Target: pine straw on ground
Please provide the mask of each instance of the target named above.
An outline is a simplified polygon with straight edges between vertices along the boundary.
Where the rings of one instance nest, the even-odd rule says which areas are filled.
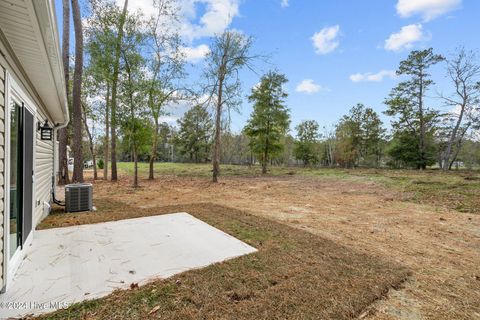
[[[97,199],[96,204],[99,208],[98,212],[73,214],[52,214],[41,223],[40,228],[50,228],[177,212],[187,212],[257,248],[258,252],[204,268],[186,272],[165,280],[156,280],[147,285],[129,290],[119,290],[104,298],[76,304],[67,309],[39,317],[43,319],[209,319],[352,319],[362,314],[370,304],[385,295],[390,288],[399,286],[409,277],[409,271],[402,266],[367,255],[306,232],[232,208],[206,203],[178,205],[144,209],[136,208],[108,199]]]

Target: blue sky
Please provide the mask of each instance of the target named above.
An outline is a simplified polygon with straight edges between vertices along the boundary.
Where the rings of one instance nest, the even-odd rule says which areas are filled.
[[[287,105],[291,109],[292,129],[302,120],[316,120],[322,126],[331,126],[354,105],[360,102],[380,112],[386,110],[382,102],[399,80],[392,75],[401,60],[407,57],[410,50],[433,47],[435,52],[448,55],[459,45],[478,51],[480,44],[478,39],[480,0],[344,0],[330,1],[308,0],[181,0],[184,19],[182,32],[192,64],[188,81],[192,83],[198,82],[203,63],[202,56],[208,49],[210,36],[226,29],[237,29],[255,38],[254,52],[271,56],[270,64],[256,63],[259,74],[275,67],[289,78],[287,88],[289,95]],[[445,78],[444,64],[431,69],[437,85],[430,93],[434,97],[436,91],[448,91],[449,85]],[[233,115],[232,129],[239,132],[253,109],[245,98],[240,114]],[[242,72],[244,97],[259,80],[259,75],[251,72]],[[148,11],[152,0],[130,0],[132,8]],[[171,119],[182,115],[186,106],[171,109]],[[433,97],[430,101],[432,106],[440,106],[441,102]],[[56,0],[58,16],[60,20],[61,0]],[[388,117],[381,116],[387,125]]]

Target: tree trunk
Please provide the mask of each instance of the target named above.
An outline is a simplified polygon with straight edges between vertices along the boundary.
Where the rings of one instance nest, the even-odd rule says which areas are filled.
[[[92,136],[90,132],[87,124],[85,120],[85,128],[88,135],[89,143],[89,147],[92,158],[93,163],[94,179],[94,180],[98,180],[98,175],[96,163],[96,155],[93,140]]]
[[[420,75],[419,92],[419,117],[420,131],[419,144],[420,160],[421,158],[420,169],[422,170],[426,169],[425,148],[425,126],[424,122],[423,101],[423,77],[424,76]],[[421,70],[420,74],[422,74],[424,70]]]
[[[269,140],[270,139],[266,138],[265,145],[264,153],[263,157],[262,168],[262,174],[266,174],[267,172],[268,156],[268,152]],[[269,128],[270,124],[268,122],[267,127],[267,138],[270,133],[269,130]]]
[[[467,103],[464,99],[464,103],[461,107],[461,111],[451,135],[448,144],[447,149],[445,152],[443,162],[445,165],[442,167],[444,171],[451,170],[451,166],[455,160],[456,156],[452,161],[452,164],[450,164],[450,160],[452,152],[453,145],[455,141],[457,138],[457,134],[459,129],[462,122],[466,104]],[[458,143],[461,147],[461,139],[459,139]]]
[[[154,164],[155,160],[154,156],[151,156],[149,160],[149,175],[148,179],[150,180],[154,180]]]
[[[153,139],[152,148],[149,161],[149,175],[148,179],[150,180],[154,180],[154,165],[156,158],[157,154],[158,142],[159,126],[158,119],[157,117],[154,122],[155,122],[154,135]]]
[[[105,129],[104,150],[104,159],[103,178],[104,180],[108,180],[108,174],[109,152],[109,132],[110,128],[109,126],[110,104],[110,83],[107,82],[106,106],[105,111]]]
[[[94,180],[97,180],[98,178],[97,163],[96,159],[96,155],[93,151],[92,158],[93,165],[94,171]]]
[[[448,170],[450,170],[457,159],[459,152],[460,152],[463,139],[470,126],[469,124],[461,133],[459,138],[458,138],[455,152],[453,155],[453,156],[449,163],[445,163],[445,166],[448,166]]]
[[[58,153],[59,151],[59,162],[58,185],[65,185],[70,183],[68,167],[67,147],[68,143],[68,127],[64,127],[66,128],[61,128],[58,132],[59,148]]]
[[[138,181],[138,153],[136,149],[137,149],[136,145],[134,145],[133,155],[134,159],[134,178],[133,187],[136,188],[139,186]]]
[[[69,52],[70,48],[69,44],[70,38],[70,0],[63,0],[63,21],[62,44],[62,53],[63,67],[66,87],[67,103],[70,101],[69,72]],[[68,160],[67,156],[68,134],[68,127],[63,127],[58,132],[59,149],[58,152],[59,155],[58,160],[58,184],[61,185],[69,184]]]
[[[72,0],[72,10],[75,34],[75,63],[74,72],[73,95],[73,101],[72,105],[73,109],[73,151],[74,163],[73,182],[83,182],[83,159],[82,136],[82,118],[81,95],[82,78],[83,68],[83,36],[81,14],[78,2],[78,0]]]
[[[220,162],[221,140],[221,117],[222,109],[223,87],[223,78],[220,78],[219,84],[216,110],[215,131],[213,151],[213,156],[212,163],[213,167],[212,174],[212,181],[217,184],[218,181],[218,177],[220,173]]]
[[[333,165],[332,149],[330,143],[329,143],[327,147],[328,149],[327,148],[328,159],[327,157],[328,164],[331,168]]]
[[[82,102],[83,110],[83,121],[89,142],[89,147],[92,158],[93,164],[94,176],[94,180],[98,180],[98,176],[96,164],[96,156],[93,138],[87,123],[87,115],[85,106]]]
[[[125,0],[122,15],[119,22],[114,64],[113,75],[112,88],[111,111],[111,181],[118,181],[117,170],[116,147],[116,131],[117,121],[116,117],[117,99],[117,89],[119,73],[119,67],[123,34],[124,30],[123,29],[126,18],[128,4],[128,0]]]
[[[127,73],[128,77],[128,88],[129,86],[128,92],[130,111],[130,120],[132,124],[131,133],[132,148],[132,152],[131,156],[134,162],[134,174],[133,187],[136,188],[139,186],[138,181],[138,151],[136,139],[137,138],[136,133],[135,114],[135,110],[133,96],[134,92],[132,90],[133,85],[131,75],[132,75],[129,63],[127,58],[125,56],[125,69]]]

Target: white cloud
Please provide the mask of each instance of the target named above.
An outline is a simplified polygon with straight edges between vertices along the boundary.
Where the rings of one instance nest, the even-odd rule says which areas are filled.
[[[209,37],[222,32],[227,29],[235,17],[239,15],[239,6],[240,0],[178,0],[179,12],[181,19],[179,29],[182,36],[189,41],[205,37]],[[146,16],[150,16],[156,13],[157,9],[153,6],[153,0],[137,0],[128,2],[129,10],[133,11],[138,10],[143,12]],[[204,5],[204,9],[201,16],[197,16],[198,5]],[[116,0],[118,6],[123,8],[124,0]]]
[[[184,55],[186,60],[192,62],[192,63],[196,63],[202,60],[209,52],[210,54],[210,49],[207,45],[203,44],[196,47],[182,47],[181,50]]]
[[[288,7],[289,5],[289,0],[281,0],[281,7],[284,8]]]
[[[322,91],[326,91],[327,89],[317,84],[311,79],[305,79],[298,84],[295,91],[303,93],[310,94],[316,93]]]
[[[227,29],[235,17],[239,15],[239,4],[240,0],[182,0],[182,4],[181,8],[184,19],[181,26],[181,32],[184,37],[190,40],[192,40],[204,37],[209,37],[222,32]],[[197,17],[195,4],[201,4],[205,5],[205,11],[201,17]]]
[[[400,16],[405,18],[410,17],[417,14],[422,16],[425,21],[429,21],[452,10],[457,8],[461,4],[462,0],[398,0],[396,7],[397,12]]]
[[[339,34],[340,29],[339,25],[334,25],[336,26],[326,27],[322,29],[318,32],[313,35],[311,39],[315,48],[315,52],[318,54],[326,54],[331,52],[339,46],[339,42],[337,38]]]
[[[129,1],[128,5],[128,9],[130,12],[133,11],[140,11],[147,15],[152,13],[156,11],[153,5],[153,0],[137,0],[133,1]],[[123,8],[125,0],[116,0],[116,2],[119,7]]]
[[[423,32],[423,28],[421,24],[413,24],[402,27],[398,33],[392,33],[389,37],[385,42],[384,47],[386,50],[393,51],[399,51],[406,48],[407,49],[411,48],[415,42],[421,41],[425,39]]]
[[[393,79],[396,78],[396,72],[392,70],[382,70],[376,73],[358,73],[350,75],[350,80],[353,82],[379,82],[383,80],[386,77]]]

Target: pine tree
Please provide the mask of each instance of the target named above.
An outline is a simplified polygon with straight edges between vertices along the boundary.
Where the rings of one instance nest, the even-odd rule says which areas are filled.
[[[272,156],[277,154],[282,151],[283,147],[281,140],[288,130],[290,122],[290,117],[289,110],[285,105],[285,100],[288,95],[283,89],[283,85],[288,81],[284,75],[271,71],[262,77],[259,85],[252,89],[252,93],[249,97],[249,101],[254,103],[254,110],[245,128],[245,132],[250,138],[250,147],[253,153],[257,155],[261,161],[263,174],[267,174],[267,165]]]
[[[392,126],[394,130],[395,146],[394,150],[390,153],[392,157],[402,153],[396,149],[406,151],[411,155],[405,165],[415,167],[419,169],[424,169],[435,162],[435,150],[433,140],[436,127],[436,121],[438,117],[438,112],[427,107],[425,103],[425,96],[427,91],[435,83],[431,79],[427,69],[445,59],[441,55],[433,54],[433,48],[429,49],[420,51],[412,51],[406,60],[401,61],[396,75],[410,76],[410,79],[400,82],[392,91],[389,97],[385,102],[389,109],[384,114],[396,117],[392,122]],[[412,139],[406,137],[407,135],[411,137],[415,137],[416,143],[412,144]],[[418,148],[413,154],[412,146]]]
[[[83,147],[82,112],[81,99],[83,67],[83,32],[80,8],[78,0],[72,0],[72,13],[74,25],[75,37],[75,61],[73,83],[72,98],[73,120],[72,118],[73,132],[73,145],[74,169],[72,178],[73,182],[84,182],[83,173]]]
[[[179,130],[176,143],[180,148],[180,153],[189,157],[190,161],[198,163],[199,162],[205,162],[209,160],[212,143],[213,127],[213,122],[210,115],[206,109],[206,108],[200,105],[196,105],[185,114],[182,119],[178,119]]]

